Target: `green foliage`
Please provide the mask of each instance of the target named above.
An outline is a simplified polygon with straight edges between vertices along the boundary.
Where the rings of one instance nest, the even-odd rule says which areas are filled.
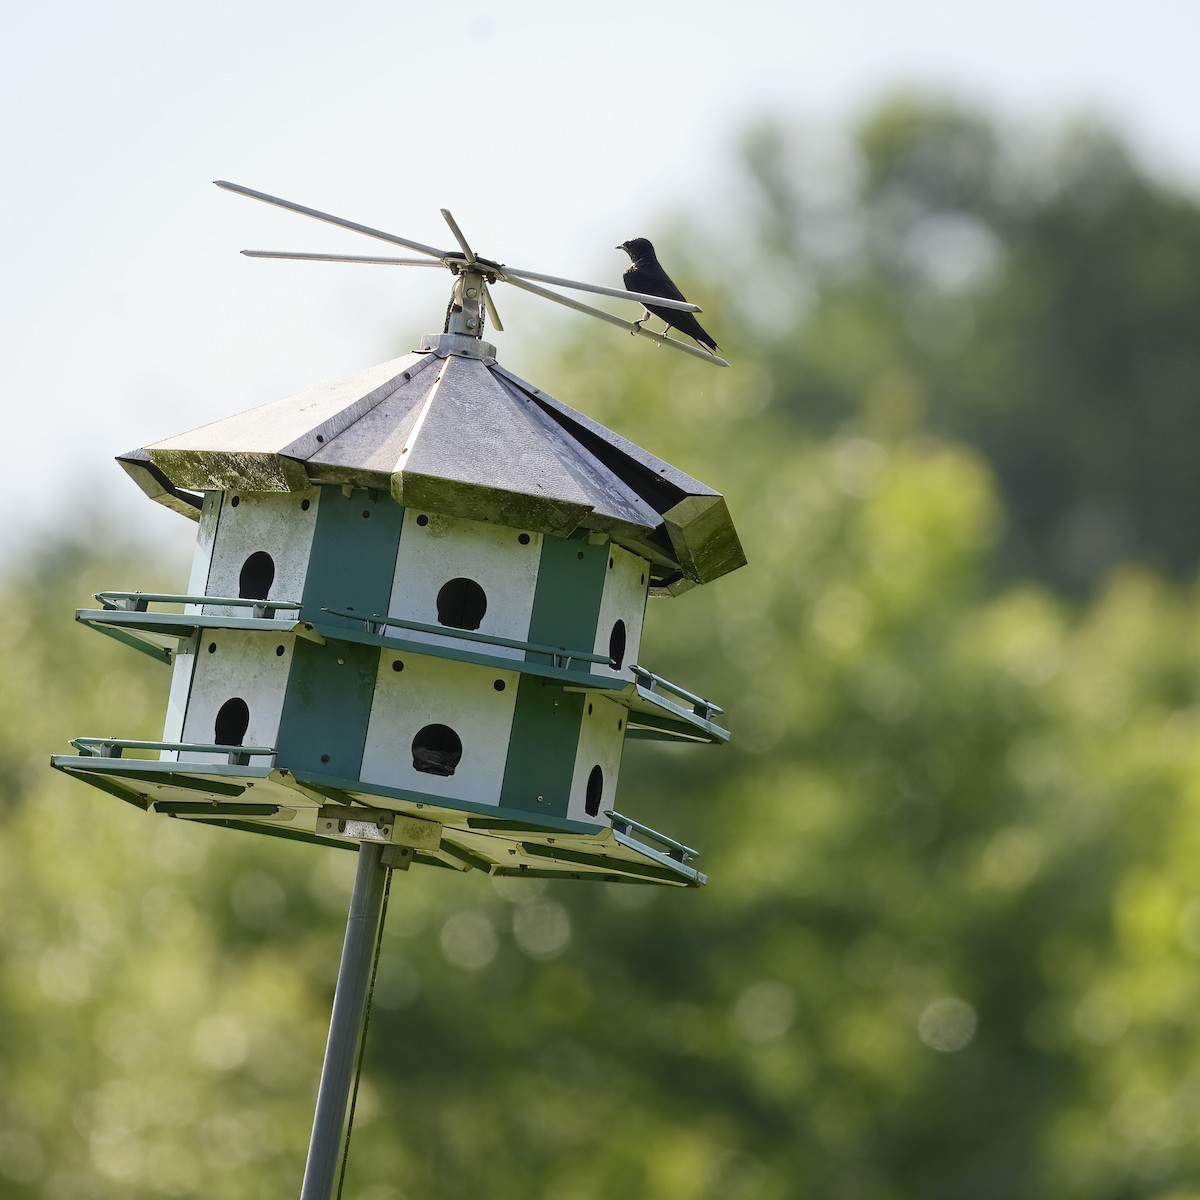
[[[701,848],[711,883],[702,892],[498,880],[417,869],[395,877],[346,1193],[367,1200],[422,1196],[730,1198],[1189,1200],[1196,1195],[1200,961],[1200,632],[1196,589],[1130,563],[1106,574],[1084,606],[1034,582],[997,582],[996,562],[1024,521],[981,425],[956,430],[939,414],[960,382],[976,417],[1022,371],[1051,410],[1045,426],[1024,393],[994,413],[1047,454],[1084,455],[1060,430],[1088,371],[1075,351],[1022,353],[1042,315],[1062,307],[1060,331],[1100,319],[1072,266],[1105,249],[1068,220],[1060,238],[1046,213],[1081,203],[1104,156],[1095,138],[1070,177],[1059,156],[1038,177],[1012,182],[1012,148],[976,117],[899,107],[865,128],[854,249],[820,263],[806,199],[779,130],[761,130],[746,148],[763,217],[752,233],[802,266],[769,278],[809,315],[763,329],[746,294],[710,292],[713,323],[736,368],[722,372],[589,327],[533,375],[552,392],[726,492],[751,565],[709,587],[649,606],[644,663],[727,706],[735,736],[728,748],[628,748],[620,808]],[[102,586],[178,587],[180,581],[68,549],[0,591],[0,821],[0,1194],[18,1200],[285,1195],[299,1188],[354,856],[152,817],[48,770],[45,758],[80,733],[156,737],[166,702],[166,670],[71,623],[70,610]],[[918,348],[912,306],[934,301],[904,254],[913,195],[940,213],[958,205],[1004,246],[988,287],[973,281],[971,330],[951,354]],[[1167,306],[1161,269],[1142,264],[1165,309],[1146,308],[1150,340],[1190,304],[1186,280]],[[1100,279],[1122,279],[1138,265],[1125,242],[1093,267]],[[1122,201],[1163,195],[1117,155]],[[1116,461],[1121,428],[1097,416],[1097,436]],[[1127,474],[1112,482],[1124,505],[1143,501]],[[849,210],[827,203],[828,229]]]
[[[865,421],[880,435],[928,427],[981,448],[995,469],[1010,518],[1006,558],[1010,567],[1076,589],[1095,584],[1118,560],[1133,555],[1186,576],[1198,565],[1197,545],[1184,515],[1200,505],[1200,479],[1189,449],[1200,439],[1200,276],[1191,268],[1200,253],[1200,204],[1139,172],[1126,149],[1105,131],[1082,126],[1050,139],[1004,131],[978,114],[914,98],[884,106],[865,122],[854,143],[830,149],[809,136],[767,123],[747,137],[742,155],[752,182],[749,243],[695,251],[699,262],[742,261],[737,314],[755,358],[760,348],[776,386],[771,402],[805,430],[821,431]]]

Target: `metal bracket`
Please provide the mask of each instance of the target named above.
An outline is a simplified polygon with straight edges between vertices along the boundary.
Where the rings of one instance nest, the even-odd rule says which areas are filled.
[[[633,819],[613,810],[606,810],[604,815],[610,818],[614,831],[618,834],[627,836],[635,832],[649,838],[664,848],[666,854],[672,859],[685,864],[690,860],[699,857],[699,851],[685,845]]]
[[[324,806],[319,811],[316,823],[316,834],[324,836],[340,836],[359,841],[390,842],[393,828],[394,813],[357,807]]]
[[[318,812],[315,832],[321,836],[342,838],[363,842],[377,842],[414,849],[435,850],[440,846],[442,827],[438,823],[411,817],[399,812],[355,806],[325,805]]]
[[[391,845],[383,850],[381,858],[383,865],[393,870],[408,870],[415,859],[416,849],[407,846]]]
[[[481,337],[483,330],[484,276],[476,271],[468,269],[456,276],[444,333],[464,335],[476,338]]]

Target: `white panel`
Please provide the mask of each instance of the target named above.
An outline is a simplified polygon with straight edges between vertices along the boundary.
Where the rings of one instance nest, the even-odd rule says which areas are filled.
[[[313,488],[303,492],[273,493],[224,492],[219,525],[214,545],[206,595],[235,597],[239,595],[241,568],[253,552],[264,551],[272,557],[275,569],[274,579],[268,591],[268,599],[300,601],[302,594],[316,521],[320,489]],[[205,613],[245,617],[250,615],[249,609],[206,605]]]
[[[498,805],[510,739],[519,675],[464,663],[386,651],[382,652],[360,775],[362,782],[418,791],[480,804]],[[415,770],[411,746],[418,731],[429,724],[443,724],[453,729],[463,743],[462,757],[452,776],[440,776]],[[405,668],[397,673],[392,663],[402,662]],[[496,688],[497,680],[505,685],[501,691]]]
[[[253,632],[237,630],[209,630],[202,632],[196,655],[191,688],[183,725],[183,742],[214,743],[216,716],[222,705],[232,697],[241,697],[249,707],[250,720],[242,744],[269,747],[275,745],[295,640],[294,635],[281,635],[276,638]],[[179,755],[182,761],[212,762],[223,761],[219,756],[196,754]],[[255,759],[254,765],[267,765],[267,759]]]
[[[181,645],[175,657],[172,669],[172,676],[162,741],[173,742],[181,740],[195,659],[192,648]],[[174,751],[160,751],[160,760],[175,760],[179,755]]]
[[[577,756],[572,781],[567,816],[572,819],[606,826],[610,823],[603,813],[615,807],[615,798],[622,754],[627,711],[623,706],[597,695],[587,695],[584,707]],[[589,777],[596,766],[600,767],[603,781],[598,810],[594,817],[586,812],[586,793]]]
[[[209,577],[221,506],[221,492],[205,492],[198,529],[196,550],[193,558],[186,595],[207,595],[207,582]],[[186,605],[184,613],[197,613],[203,610],[200,605]]]
[[[197,541],[186,590],[187,595],[206,595],[221,507],[221,492],[205,492],[197,532]],[[162,740],[170,742],[183,740],[182,733],[195,659],[190,647],[181,645],[175,657]],[[203,612],[203,605],[185,605],[183,611],[189,615]],[[174,751],[160,751],[160,760],[176,760],[179,754]]]
[[[438,624],[437,595],[449,580],[461,577],[472,579],[482,587],[487,599],[486,611],[477,632],[522,641],[527,640],[540,560],[542,535],[406,508],[388,614],[430,625]],[[432,643],[470,647],[472,643],[463,639],[413,633],[404,635]],[[506,657],[523,658],[521,650],[488,646],[487,652]]]
[[[610,566],[607,572],[598,618],[594,653],[608,655],[612,630],[617,620],[622,620],[626,627],[626,648],[621,671],[615,672],[605,664],[593,664],[592,673],[607,678],[620,678],[630,682],[634,678],[629,666],[637,663],[649,583],[649,565],[647,561],[620,547],[609,544]]]

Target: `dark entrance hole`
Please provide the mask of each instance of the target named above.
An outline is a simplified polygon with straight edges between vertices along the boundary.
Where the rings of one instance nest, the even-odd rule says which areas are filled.
[[[247,703],[241,697],[233,697],[225,702],[216,715],[214,729],[214,740],[216,744],[224,746],[241,746],[249,725],[250,715]]]
[[[603,775],[601,766],[597,765],[592,768],[587,781],[585,796],[585,812],[590,816],[596,816],[599,811],[603,788]]]
[[[239,579],[239,594],[240,598],[266,599],[275,576],[275,565],[271,556],[264,551],[256,551],[247,558],[242,567]]]
[[[441,724],[430,724],[418,731],[412,743],[413,766],[416,771],[441,776],[452,776],[461,759],[463,750],[461,740],[452,728]]]
[[[478,629],[486,612],[487,600],[483,589],[478,583],[468,578],[459,577],[449,581],[440,589],[437,599],[438,621],[445,626],[474,631]]]
[[[612,662],[613,669],[620,670],[623,664],[627,643],[627,635],[625,623],[619,619],[615,623],[610,634],[609,649],[609,655]]]

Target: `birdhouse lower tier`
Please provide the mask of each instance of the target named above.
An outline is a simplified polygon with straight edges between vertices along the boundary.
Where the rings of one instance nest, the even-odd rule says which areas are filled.
[[[104,592],[77,620],[153,656],[172,671],[162,741],[105,736],[76,738],[77,755],[55,757],[54,766],[146,809],[182,818],[347,846],[369,837],[394,844],[399,859],[454,868],[694,885],[703,881],[688,848],[618,813],[615,800],[626,737],[707,742],[727,741],[717,706],[655,675],[638,661],[652,562],[593,529],[568,537],[404,506],[388,492],[345,485],[317,485],[291,491],[222,490],[203,495],[196,557],[187,593]]]

